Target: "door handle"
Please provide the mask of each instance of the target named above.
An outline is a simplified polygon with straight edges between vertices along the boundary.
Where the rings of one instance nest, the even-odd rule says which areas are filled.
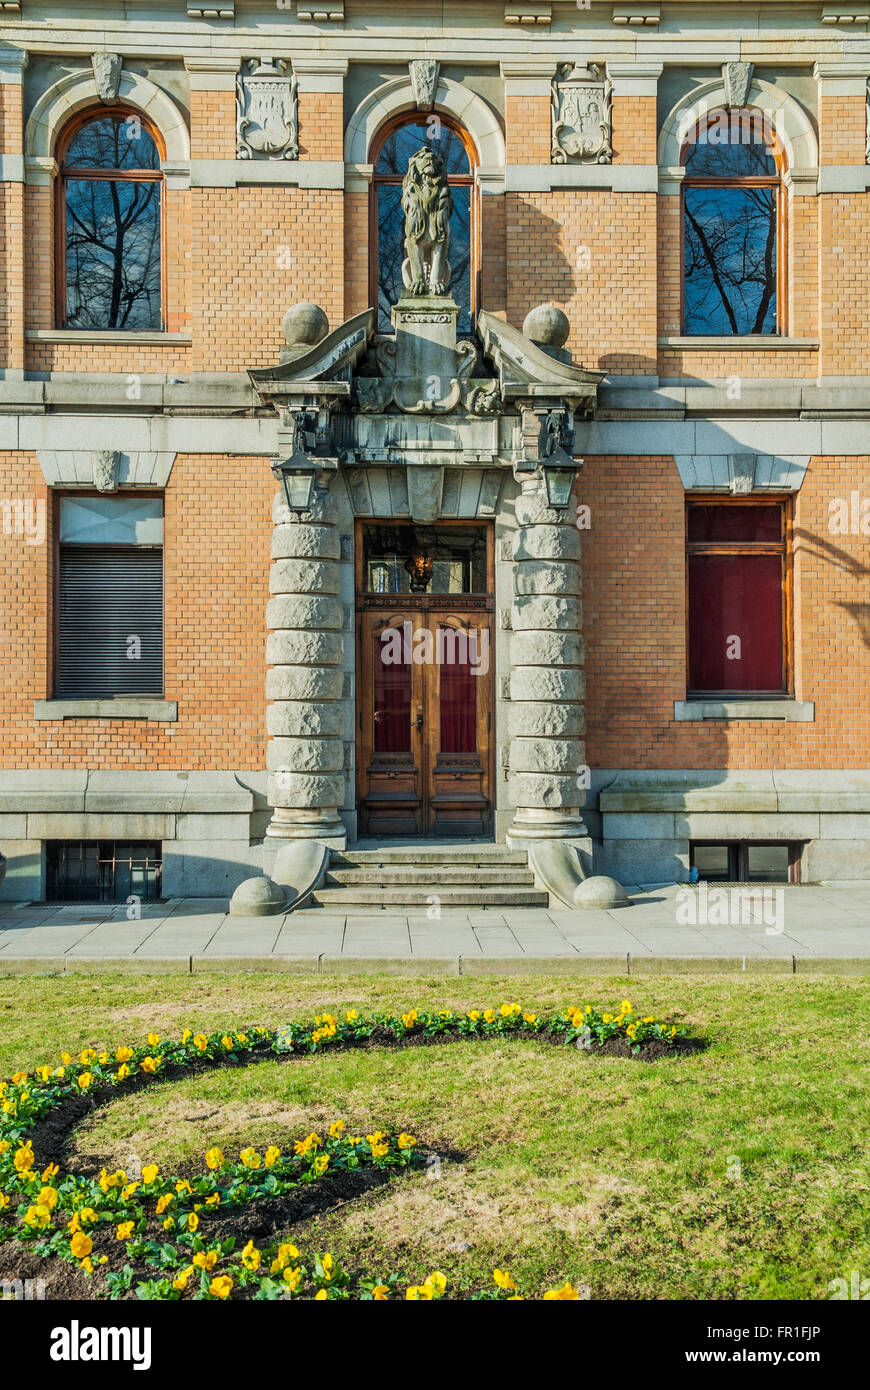
[[[419,714],[415,721],[415,727],[419,730],[423,728],[423,724],[424,722],[422,714]]]

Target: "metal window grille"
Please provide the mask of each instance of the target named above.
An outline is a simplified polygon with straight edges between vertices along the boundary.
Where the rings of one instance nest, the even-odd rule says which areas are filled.
[[[162,875],[162,847],[159,842],[69,841],[51,841],[46,846],[46,898],[54,901],[125,902],[129,896],[135,896],[146,902],[160,898]]]

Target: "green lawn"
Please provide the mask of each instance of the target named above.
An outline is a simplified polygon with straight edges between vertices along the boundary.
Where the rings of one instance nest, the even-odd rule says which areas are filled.
[[[462,979],[310,978],[268,974],[199,978],[114,976],[0,980],[0,1076],[56,1058],[61,1051],[141,1042],[150,1027],[163,1035],[249,1023],[278,1024],[326,1009],[472,1008],[514,1000],[540,1013],[571,1003],[611,1006],[630,998],[636,1011],[674,1018],[711,1043],[699,1056],[653,1063],[598,1058],[535,1041],[460,1042],[433,1048],[317,1056],[212,1073],[120,1098],[77,1134],[77,1148],[114,1166],[134,1155],[168,1166],[199,1159],[212,1143],[232,1153],[246,1145],[284,1144],[339,1117],[352,1129],[408,1129],[428,1146],[461,1151],[463,1158],[431,1173],[410,1173],[352,1206],[319,1219],[304,1241],[375,1274],[399,1267],[415,1280],[438,1268],[456,1285],[482,1288],[498,1264],[530,1294],[569,1279],[600,1299],[825,1298],[829,1281],[870,1264],[870,1183],[866,1162],[868,980],[857,978],[722,977]]]

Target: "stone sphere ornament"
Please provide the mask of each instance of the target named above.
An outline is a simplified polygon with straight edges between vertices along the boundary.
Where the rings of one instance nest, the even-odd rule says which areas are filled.
[[[266,916],[284,912],[287,901],[287,894],[285,889],[266,876],[256,876],[245,880],[237,887],[230,900],[229,911],[231,915],[245,917]]]
[[[553,303],[547,303],[538,306],[531,310],[524,320],[523,334],[536,344],[548,347],[562,348],[567,340],[570,332],[570,323],[565,313]]]
[[[576,887],[573,897],[574,903],[579,908],[596,910],[610,910],[616,908],[631,906],[631,901],[621,884],[610,876],[596,875],[586,879]]]
[[[329,331],[329,323],[326,313],[317,305],[310,302],[301,302],[289,307],[282,320],[282,330],[288,347],[300,351],[313,347],[322,341]]]

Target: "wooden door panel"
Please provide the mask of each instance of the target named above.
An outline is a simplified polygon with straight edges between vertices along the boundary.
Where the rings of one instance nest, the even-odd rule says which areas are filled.
[[[491,633],[489,615],[477,612],[470,615],[460,611],[431,614],[429,619],[436,657],[427,686],[426,725],[427,761],[427,822],[430,832],[439,836],[483,836],[491,831],[491,809],[489,780],[491,712]]]
[[[395,613],[386,615],[369,612],[361,619],[360,656],[360,833],[371,835],[415,835],[424,831],[422,700],[422,671],[410,661],[403,624],[414,615]]]
[[[429,834],[444,837],[488,835],[492,829],[493,651],[491,614],[481,608],[449,608],[441,596],[431,612],[420,599],[414,607],[392,612],[367,608],[360,617],[358,664],[359,741],[358,748],[360,834],[376,836]]]

